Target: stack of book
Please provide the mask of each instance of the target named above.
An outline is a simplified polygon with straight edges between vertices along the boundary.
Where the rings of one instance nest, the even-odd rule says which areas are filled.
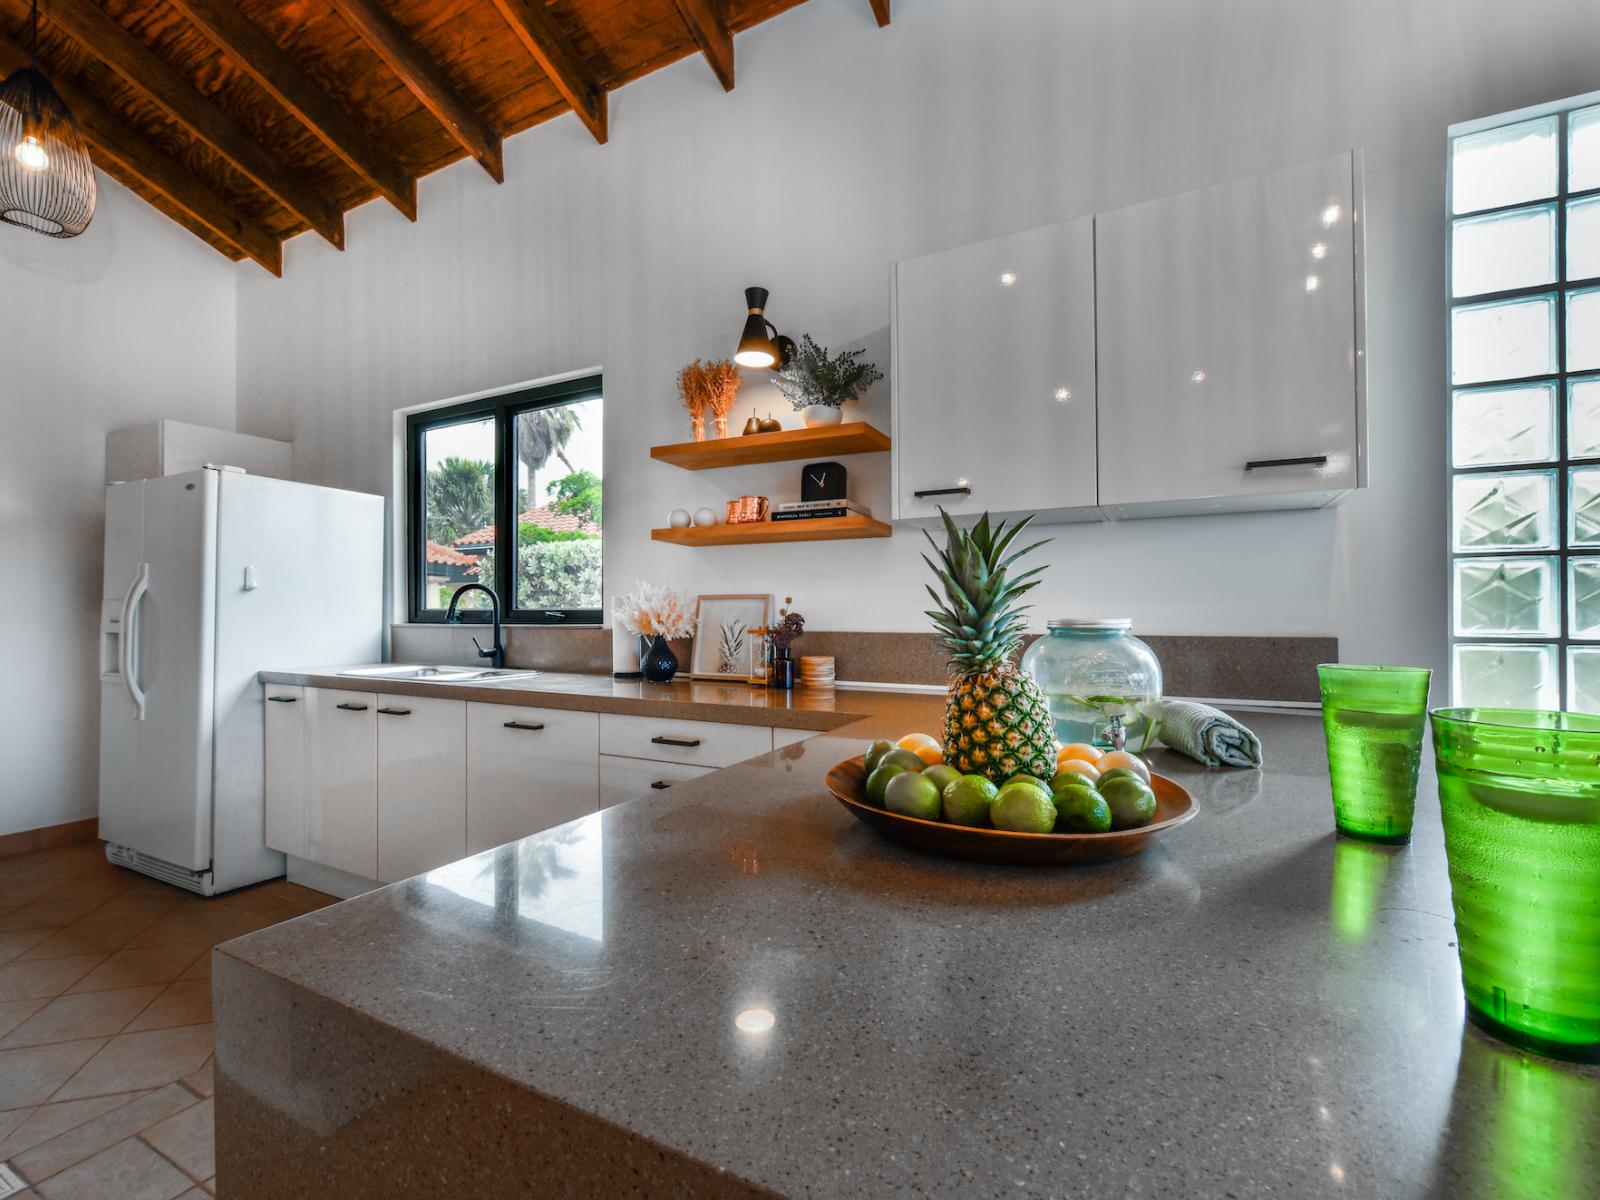
[[[788,502],[773,506],[770,512],[770,520],[777,521],[829,518],[841,518],[851,515],[870,516],[870,509],[850,500],[833,500]]]

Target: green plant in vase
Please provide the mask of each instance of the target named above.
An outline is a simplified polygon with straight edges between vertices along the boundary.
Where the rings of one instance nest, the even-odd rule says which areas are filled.
[[[858,397],[873,383],[882,379],[883,375],[873,364],[860,361],[865,349],[848,350],[832,356],[807,333],[802,338],[788,365],[774,376],[773,382],[795,410],[802,412],[808,427],[840,423],[842,406]]]

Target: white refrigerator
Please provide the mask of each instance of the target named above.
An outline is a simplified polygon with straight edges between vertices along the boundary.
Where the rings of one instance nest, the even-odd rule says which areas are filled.
[[[284,858],[264,842],[264,698],[257,672],[382,659],[384,552],[383,498],[248,474],[234,467],[207,469],[109,486],[106,493],[105,568],[100,633],[101,698],[99,832],[111,861],[207,896],[284,874]]]

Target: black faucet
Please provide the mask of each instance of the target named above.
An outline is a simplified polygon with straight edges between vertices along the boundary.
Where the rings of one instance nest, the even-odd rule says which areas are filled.
[[[505,650],[503,645],[499,598],[493,588],[477,583],[469,583],[458,588],[452,596],[446,614],[446,623],[459,623],[458,604],[464,594],[473,591],[480,591],[488,596],[492,604],[493,638],[492,646],[487,649],[481,646],[476,637],[472,638],[480,658],[490,658],[492,667],[497,669],[505,667]]]

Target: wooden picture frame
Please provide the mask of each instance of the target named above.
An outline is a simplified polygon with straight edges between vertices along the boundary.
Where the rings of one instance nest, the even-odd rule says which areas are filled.
[[[771,595],[749,594],[699,595],[696,602],[696,633],[691,650],[688,674],[691,679],[747,683],[753,672],[756,650],[762,639],[750,636],[750,630],[767,628],[770,624],[773,599]]]

